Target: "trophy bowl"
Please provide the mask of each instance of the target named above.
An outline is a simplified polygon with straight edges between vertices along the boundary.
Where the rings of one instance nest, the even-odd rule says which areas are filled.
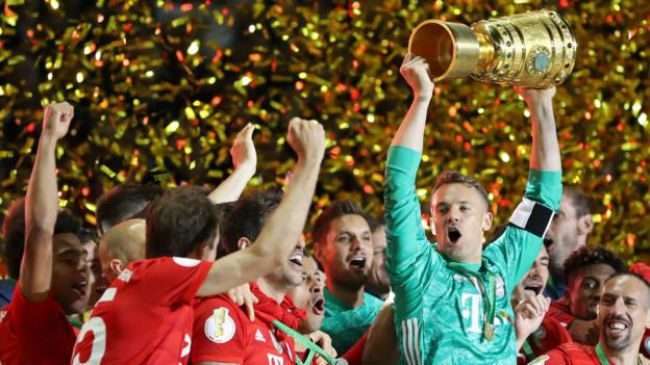
[[[429,65],[430,78],[435,82],[447,79],[471,77],[479,81],[495,83],[504,83],[533,88],[542,88],[561,83],[570,75],[575,63],[577,44],[575,37],[567,22],[554,11],[541,10],[537,11],[480,21],[468,26],[464,24],[434,20],[424,21],[414,29],[409,40],[408,49],[410,53],[425,58]]]

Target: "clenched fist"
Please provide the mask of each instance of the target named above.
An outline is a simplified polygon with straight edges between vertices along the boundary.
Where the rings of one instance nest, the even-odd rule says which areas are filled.
[[[425,59],[421,57],[410,54],[406,55],[400,68],[400,72],[412,89],[415,97],[431,98],[434,90],[434,84],[431,80],[428,73],[429,69],[429,66]]]
[[[288,130],[287,141],[297,154],[299,161],[320,164],[323,158],[325,149],[325,133],[322,125],[318,122],[314,120],[306,120],[295,117],[291,119]]]
[[[253,174],[255,172],[257,161],[257,156],[254,143],[253,144],[252,135],[255,129],[254,124],[248,123],[237,135],[233,143],[233,145],[230,151],[235,168],[244,167],[250,169]]]
[[[67,134],[71,121],[74,115],[74,109],[72,105],[67,102],[65,102],[47,105],[44,111],[43,126],[42,135],[52,137],[57,140],[63,137]]]

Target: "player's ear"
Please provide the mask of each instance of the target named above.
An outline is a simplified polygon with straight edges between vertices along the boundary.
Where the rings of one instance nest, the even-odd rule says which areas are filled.
[[[250,240],[249,239],[245,237],[240,237],[237,243],[239,251],[248,247],[252,244]]]
[[[316,261],[320,263],[324,263],[325,253],[323,247],[326,244],[319,242],[313,242],[312,245],[312,254]]]
[[[486,232],[490,230],[492,226],[493,222],[493,214],[489,211],[485,213],[483,217],[482,228],[483,232]]]
[[[578,221],[578,234],[582,235],[586,235],[590,233],[593,229],[593,222],[592,215],[590,214],[585,214],[585,215],[579,218]]]
[[[124,270],[124,266],[121,261],[122,260],[117,259],[113,259],[111,260],[110,260],[109,264],[111,271],[116,275],[114,276],[119,276],[122,271]]]

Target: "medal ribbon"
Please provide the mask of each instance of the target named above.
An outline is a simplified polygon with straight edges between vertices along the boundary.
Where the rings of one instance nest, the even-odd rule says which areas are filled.
[[[603,351],[600,345],[600,343],[598,343],[595,348],[596,354],[599,360],[601,365],[610,365],[610,363]]]
[[[342,364],[343,363],[334,358],[317,345],[310,340],[309,339],[290,327],[279,321],[275,320],[272,324],[275,326],[281,331],[285,333],[293,338],[309,349],[308,355],[304,362],[294,353],[297,364],[302,365],[308,365],[312,363],[313,357],[317,354],[319,355],[331,365]]]

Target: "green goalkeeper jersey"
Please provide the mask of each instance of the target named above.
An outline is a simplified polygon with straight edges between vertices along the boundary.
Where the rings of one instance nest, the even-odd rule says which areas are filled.
[[[547,171],[531,170],[524,198],[514,212],[504,233],[484,250],[482,265],[450,263],[437,251],[436,245],[428,243],[422,225],[420,204],[415,192],[415,180],[421,157],[417,151],[402,147],[391,147],[388,154],[385,188],[386,231],[388,243],[387,252],[387,267],[395,297],[395,320],[400,352],[400,362],[404,365],[431,365],[516,364],[516,342],[510,297],[514,288],[531,267],[541,248],[543,236],[562,197],[561,171]],[[474,276],[480,277],[487,284],[489,274],[492,278],[495,309],[492,341],[487,339],[485,333],[484,297]]]

